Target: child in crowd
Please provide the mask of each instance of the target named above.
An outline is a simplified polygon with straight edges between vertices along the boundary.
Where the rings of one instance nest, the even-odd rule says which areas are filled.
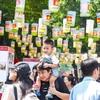
[[[49,67],[52,68],[52,74],[50,78],[50,82],[49,80],[50,84],[50,87],[55,87],[55,80],[57,79],[58,75],[58,67],[59,61],[53,53],[54,45],[54,44],[53,40],[49,39],[46,39],[43,44],[43,52],[44,54],[42,56],[40,61],[44,59],[45,58],[46,58],[52,62],[52,64],[45,63],[44,66],[45,68]],[[36,83],[39,87],[37,91],[39,91],[38,94],[40,92],[41,82],[41,81],[38,76],[37,79]],[[48,95],[47,93],[46,97],[51,98],[53,98],[53,95],[48,92]]]

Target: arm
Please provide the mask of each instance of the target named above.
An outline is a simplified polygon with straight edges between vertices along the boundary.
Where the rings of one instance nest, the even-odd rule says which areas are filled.
[[[53,68],[57,68],[58,64],[51,64],[45,63],[44,66],[46,69],[48,67]]]
[[[11,85],[12,86],[7,86],[4,91],[2,95],[2,96],[1,100],[14,100],[15,99],[13,90],[13,86]]]
[[[61,99],[64,100],[69,100],[69,94],[60,92],[58,91],[54,88],[49,88],[49,92],[54,95],[55,95]]]
[[[56,91],[55,94],[56,96],[63,100],[69,100],[69,94],[65,93],[62,93],[58,91]]]

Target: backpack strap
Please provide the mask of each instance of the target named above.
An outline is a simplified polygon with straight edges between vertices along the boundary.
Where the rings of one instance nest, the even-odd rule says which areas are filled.
[[[17,88],[18,87],[14,86],[14,92],[15,100],[18,100],[17,93]]]

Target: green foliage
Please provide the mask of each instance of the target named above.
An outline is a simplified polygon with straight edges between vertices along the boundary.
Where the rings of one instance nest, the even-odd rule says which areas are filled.
[[[57,13],[53,13],[51,14],[50,27],[58,27],[62,26],[63,22],[62,24],[64,17],[65,19],[67,15],[67,11],[71,10],[72,11],[76,11],[78,16],[77,15],[76,21],[76,23],[77,21],[76,26],[79,25],[80,21],[79,16],[79,8],[80,10],[79,6],[80,7],[79,3],[81,3],[79,1],[75,2],[74,0],[70,0],[70,3],[69,0],[59,0],[59,9]]]

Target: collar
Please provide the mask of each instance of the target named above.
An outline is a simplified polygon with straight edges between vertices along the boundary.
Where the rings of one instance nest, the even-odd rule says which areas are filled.
[[[92,77],[86,77],[82,80],[85,81],[97,81]]]

